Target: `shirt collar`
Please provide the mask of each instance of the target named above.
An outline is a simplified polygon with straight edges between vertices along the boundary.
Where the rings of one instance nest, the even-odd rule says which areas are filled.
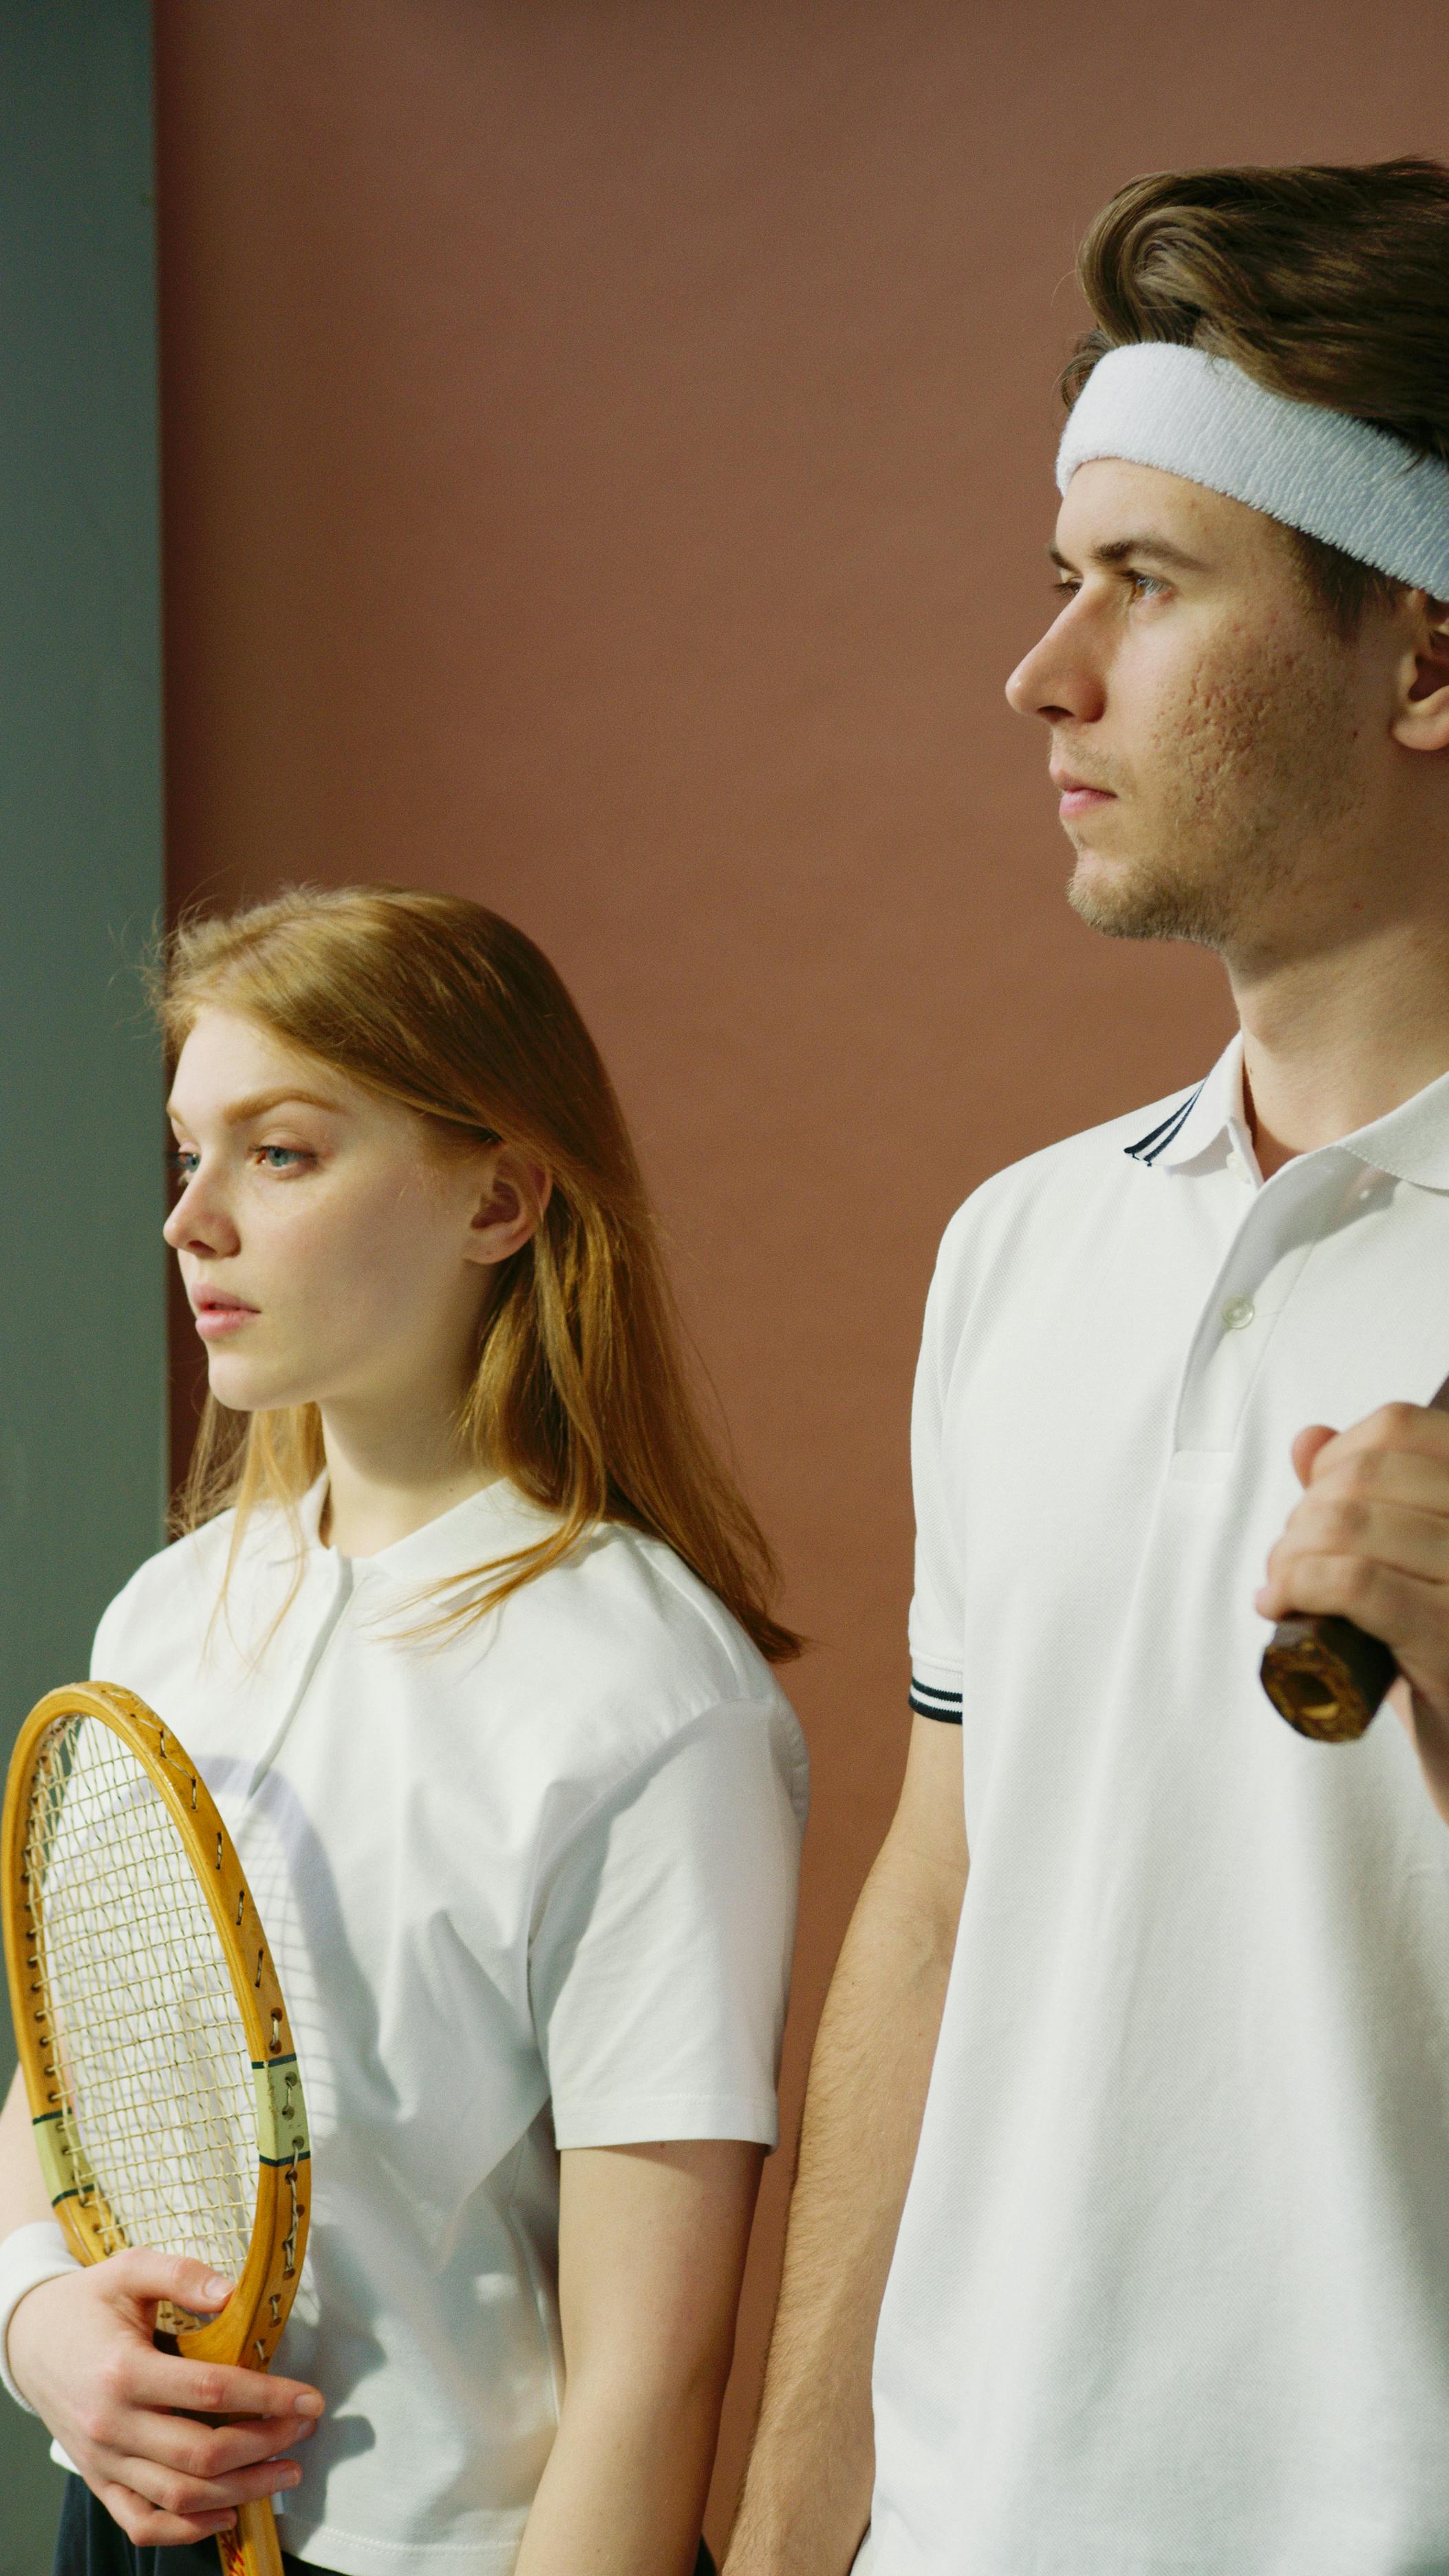
[[[1157,1170],[1213,1170],[1236,1152],[1251,1173],[1257,1171],[1244,1109],[1242,1032],[1237,1033],[1202,1083],[1176,1099],[1124,1148],[1129,1156]],[[1449,1191],[1449,1074],[1444,1074],[1383,1117],[1319,1150],[1349,1153],[1368,1168],[1417,1185]]]
[[[407,1588],[443,1581],[540,1543],[557,1525],[557,1517],[535,1507],[509,1480],[498,1478],[386,1549],[351,1561],[354,1580],[371,1582],[378,1579]],[[339,1563],[333,1550],[322,1551]]]
[[[1192,1165],[1206,1170],[1220,1165],[1234,1148],[1255,1169],[1244,1114],[1242,1073],[1243,1041],[1239,1031],[1204,1080],[1169,1104],[1124,1149],[1130,1157],[1157,1170],[1179,1170]]]
[[[304,1564],[339,1567],[349,1561],[355,1581],[383,1577],[406,1587],[438,1581],[539,1543],[557,1524],[557,1518],[537,1508],[504,1477],[495,1480],[392,1545],[371,1555],[345,1561],[319,1538],[319,1527],[328,1486],[325,1471],[296,1503]],[[273,1538],[273,1550],[279,1561],[298,1561],[284,1529]]]
[[[1342,1140],[1344,1148],[1366,1164],[1407,1182],[1449,1191],[1449,1073],[1432,1082],[1386,1116]]]

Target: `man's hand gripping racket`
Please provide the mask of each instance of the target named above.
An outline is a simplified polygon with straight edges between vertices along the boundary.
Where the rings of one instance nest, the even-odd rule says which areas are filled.
[[[1301,1734],[1317,1741],[1342,1744],[1363,1736],[1399,1671],[1390,1648],[1345,1617],[1291,1614],[1278,1622],[1262,1658],[1260,1671],[1263,1688],[1280,1715]],[[1448,1378],[1431,1399],[1427,1409],[1449,1413]]]
[[[115,2264],[116,2331],[155,2304],[158,2343],[189,2362],[265,2372],[283,2328],[300,2275],[308,2222],[309,2147],[299,2076],[280,1986],[234,1847],[195,1767],[170,1731],[137,1698],[113,1685],[87,1684],[49,1694],[25,1722],[11,1763],[0,1842],[5,1949],[18,2047],[41,2165],[58,2220],[82,2264]],[[224,2576],[281,2576],[281,2558],[269,2496],[239,2505],[234,2528],[216,2533]],[[155,2297],[178,2276],[155,2256],[185,2259],[200,2304],[201,2268],[235,2284],[220,2313],[208,2318]]]

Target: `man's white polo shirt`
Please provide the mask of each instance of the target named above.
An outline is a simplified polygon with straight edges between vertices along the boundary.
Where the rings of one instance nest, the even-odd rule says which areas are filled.
[[[500,1482],[375,1557],[347,1562],[316,1541],[321,1486],[305,1502],[300,1563],[279,1515],[260,1514],[247,1531],[222,1619],[212,1617],[231,1532],[230,1515],[146,1563],[102,1619],[92,1670],[141,1694],[193,1753],[234,1836],[276,1958],[298,2045],[313,2143],[314,2206],[304,2282],[275,2366],[320,2385],[329,2402],[282,2523],[286,2549],[348,2576],[499,2576],[511,2566],[556,2427],[561,2374],[556,2275],[558,2149],[711,2136],[774,2143],[776,2067],[791,1948],[806,1766],[797,1726],[769,1669],[719,1603],[662,1544],[610,1526],[476,1627],[432,1647],[407,1634],[418,1588],[537,1540],[549,1525]]]
[[[1288,1448],[1305,1423],[1349,1424],[1390,1398],[1425,1402],[1449,1371],[1449,1076],[1370,1128],[1259,1180],[1244,1128],[1237,1044],[1196,1093],[1057,1146],[987,1183],[949,1227],[927,1311],[913,1434],[919,1537],[911,1636],[917,1708],[943,1719],[961,1715],[971,1873],[920,2147],[879,2327],[871,2576],[1416,2576],[1449,2568],[1449,1842],[1392,1712],[1355,1748],[1312,1747],[1285,1726],[1260,1691],[1254,1588],[1298,1490]]]

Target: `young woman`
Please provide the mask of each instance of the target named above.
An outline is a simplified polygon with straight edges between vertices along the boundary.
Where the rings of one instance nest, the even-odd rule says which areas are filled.
[[[71,2466],[58,2569],[207,2571],[239,2501],[273,2492],[289,2559],[358,2576],[681,2576],[694,2567],[761,2155],[771,2142],[805,1784],[800,1735],[770,1670],[797,1642],[768,1615],[766,1546],[694,1417],[637,1164],[603,1066],[558,976],[520,932],[463,898],[372,889],[303,892],[177,934],[162,991],[180,1194],[166,1227],[208,1356],[210,1391],[179,1542],[143,1566],[102,1620],[93,1670],[138,1691],[196,1755],[235,1839],[271,1940],[299,2047],[314,2150],[314,2214],[303,2286],[270,2377],[200,2369],[153,2346],[156,2299],[219,2305],[203,2267],[139,2250],[75,2269],[49,2214],[18,2093],[0,2122],[0,2357]]]

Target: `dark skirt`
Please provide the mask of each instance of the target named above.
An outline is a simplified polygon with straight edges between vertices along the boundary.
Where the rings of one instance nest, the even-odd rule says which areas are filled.
[[[141,2548],[129,2540],[80,2478],[71,2475],[66,2482],[52,2576],[218,2576],[219,2558],[214,2540],[176,2547]],[[286,2576],[316,2576],[316,2571],[283,2550],[282,2559]],[[702,2541],[694,2576],[715,2576],[714,2563]]]

